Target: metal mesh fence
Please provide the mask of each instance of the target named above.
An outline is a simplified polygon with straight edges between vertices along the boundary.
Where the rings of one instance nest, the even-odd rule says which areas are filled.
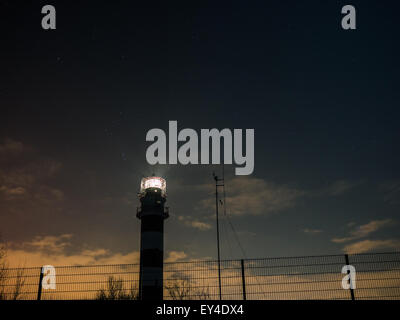
[[[238,260],[225,260],[220,262],[221,278],[221,299],[226,300],[244,299],[253,300],[275,300],[352,299],[352,293],[355,300],[364,299],[400,299],[400,253],[373,254],[347,255],[348,263],[356,268],[355,289],[345,291],[342,286],[342,280],[345,275],[341,270],[346,263],[346,255],[271,258]],[[98,299],[137,299],[139,290],[139,264],[121,264],[118,265],[68,266],[55,267],[56,275],[56,289],[41,289],[40,299],[45,300]],[[220,298],[217,261],[191,261],[191,262],[164,263],[164,300],[216,300]],[[37,299],[41,281],[41,267],[23,268],[5,269],[0,275],[0,299],[11,299],[32,300]]]
[[[375,299],[396,300],[400,299],[400,253],[395,254],[389,253],[383,254],[373,254],[353,255],[349,255],[349,263],[355,267],[357,274],[356,288],[354,291],[355,299],[360,300]]]

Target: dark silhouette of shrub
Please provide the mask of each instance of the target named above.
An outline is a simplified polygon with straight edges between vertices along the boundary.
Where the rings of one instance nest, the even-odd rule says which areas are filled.
[[[138,293],[136,288],[132,285],[130,289],[124,289],[123,283],[123,279],[110,276],[107,282],[107,289],[100,289],[96,295],[96,300],[138,300]]]

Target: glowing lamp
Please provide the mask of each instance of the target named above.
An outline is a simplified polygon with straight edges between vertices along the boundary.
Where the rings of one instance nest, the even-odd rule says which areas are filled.
[[[166,180],[160,177],[145,177],[147,178],[142,178],[141,183],[140,193],[143,194],[147,189],[152,188],[160,189],[163,196],[165,196],[166,192]]]

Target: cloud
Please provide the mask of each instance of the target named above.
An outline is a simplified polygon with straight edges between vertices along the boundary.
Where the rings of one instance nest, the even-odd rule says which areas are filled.
[[[393,204],[391,205],[399,204],[400,202],[400,181],[398,180],[394,180],[390,181],[387,181],[383,183],[379,186],[379,189],[384,193],[383,200],[386,203]]]
[[[184,259],[188,256],[187,255],[185,252],[181,251],[170,251],[169,253],[168,251],[168,256],[165,260],[165,262],[176,262],[180,260]]]
[[[299,199],[308,193],[302,190],[283,185],[278,185],[258,178],[250,177],[236,177],[226,182],[226,193],[227,211],[233,215],[267,215],[273,213],[279,212],[292,207],[297,203]],[[201,207],[208,210],[215,210],[215,198],[210,197],[200,202]],[[213,192],[214,187],[209,185],[201,187],[210,193]]]
[[[1,186],[0,189],[0,191],[7,195],[8,196],[15,196],[22,195],[26,193],[26,189],[22,187],[18,187],[12,188],[14,187]]]
[[[53,188],[45,186],[39,186],[37,190],[33,195],[33,198],[38,201],[44,204],[51,204],[52,202],[56,202],[63,201],[64,199],[64,192],[56,188]]]
[[[36,236],[33,240],[21,243],[23,244],[18,246],[26,250],[33,251],[45,251],[51,253],[59,253],[64,251],[66,247],[72,244],[68,241],[74,236],[71,234],[63,234],[59,236]]]
[[[338,196],[343,194],[347,192],[357,186],[361,184],[361,181],[340,180],[337,180],[327,187],[323,192],[324,193],[333,196]]]
[[[297,205],[302,198],[309,197],[338,196],[349,191],[360,184],[360,181],[341,180],[335,181],[326,187],[319,188],[318,190],[308,189],[302,189],[286,185],[278,184],[259,178],[244,176],[242,177],[236,177],[226,181],[226,193],[227,211],[233,215],[267,215],[283,211]],[[201,191],[206,191],[210,197],[200,201],[200,209],[215,210],[215,186],[208,184],[193,187]]]
[[[178,216],[178,220],[183,222],[185,225],[199,230],[204,231],[211,229],[213,227],[208,223],[202,222],[198,220],[194,219],[189,216]]]
[[[3,158],[4,159],[6,155],[8,157],[18,155],[22,153],[27,151],[31,151],[32,149],[26,146],[21,142],[12,139],[6,138],[2,144],[0,144],[0,154]]]
[[[358,226],[354,230],[350,232],[350,236],[341,238],[333,238],[331,242],[340,243],[346,242],[365,237],[378,230],[384,227],[388,226],[393,225],[394,221],[390,219],[386,219],[384,220],[373,220],[366,224]]]
[[[0,143],[0,211],[2,214],[0,217],[0,224],[5,225],[12,223],[16,223],[29,212],[31,217],[35,216],[39,219],[56,213],[62,211],[62,207],[60,203],[65,200],[65,193],[59,188],[51,185],[62,167],[61,163],[52,159],[47,158],[41,154],[35,149],[26,145],[21,142],[10,139],[6,139],[4,143]]]
[[[29,267],[40,266],[48,264],[56,266],[83,265],[121,264],[135,264],[139,262],[139,252],[135,251],[129,252],[125,254],[121,253],[111,253],[109,250],[96,248],[92,250],[83,250],[73,254],[67,254],[64,252],[50,254],[42,251],[29,251],[21,249],[17,249],[9,250],[7,256],[10,267],[14,267],[25,266]]]
[[[322,230],[316,229],[310,229],[306,228],[302,230],[304,233],[309,234],[318,234],[323,232]]]
[[[39,182],[55,175],[61,167],[61,163],[45,157],[38,153],[35,149],[15,140],[6,139],[4,143],[0,145],[0,185],[13,186],[19,186],[27,188],[31,186],[34,182]]]
[[[400,241],[395,239],[383,240],[371,240],[367,239],[365,240],[359,241],[345,245],[343,251],[349,254],[358,253],[362,253],[374,250],[391,248],[400,249]],[[331,242],[338,243],[342,243],[364,238],[377,231],[385,227],[393,225],[395,222],[391,219],[384,219],[382,220],[373,220],[368,223],[354,228],[350,233],[348,237],[338,238],[333,238]],[[355,223],[352,223],[347,225],[349,227],[353,227]]]
[[[105,248],[81,248],[75,249],[73,253],[67,253],[67,248],[72,249],[72,234],[63,234],[56,236],[51,235],[41,236],[35,236],[32,240],[19,243],[8,243],[7,258],[10,267],[27,266],[40,266],[48,264],[56,266],[71,265],[85,265],[108,264],[138,264],[140,255],[139,251],[133,251],[125,253],[113,252]],[[172,254],[171,259],[177,260],[182,257],[182,254]]]
[[[383,249],[393,249],[400,250],[400,241],[391,239],[392,240],[365,240],[357,242],[347,245],[343,248],[343,251],[349,254],[362,253],[363,253],[374,250]]]
[[[257,233],[249,231],[238,231],[237,234],[240,235],[248,237],[252,237],[257,236]]]
[[[71,250],[72,246],[73,234],[62,234],[56,236],[52,235],[40,236],[36,236],[31,240],[20,243],[7,243],[7,259],[10,267],[29,266],[40,266],[48,264],[55,266],[82,265],[95,265],[118,264],[138,264],[140,259],[140,251],[132,251],[125,253],[117,252],[113,252],[105,248],[86,248],[88,247],[78,248],[74,247],[74,253],[67,253],[67,247]],[[187,254],[182,251],[169,251],[164,262],[176,262],[187,258]]]

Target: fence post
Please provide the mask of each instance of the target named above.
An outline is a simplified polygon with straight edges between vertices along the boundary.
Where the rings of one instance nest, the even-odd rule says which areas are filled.
[[[352,280],[350,275],[349,280],[350,284],[350,288],[351,300],[354,301],[355,299],[354,295],[354,291],[352,287]],[[349,260],[348,254],[345,254],[345,257],[346,265],[350,265]],[[350,271],[350,270],[348,270],[347,272],[349,275]]]
[[[43,269],[41,266],[40,270],[40,274],[38,288],[37,300],[41,300],[42,285],[43,275]]]
[[[246,300],[246,289],[245,278],[244,261],[245,260],[241,259],[241,270],[242,282],[242,286],[243,300]]]

